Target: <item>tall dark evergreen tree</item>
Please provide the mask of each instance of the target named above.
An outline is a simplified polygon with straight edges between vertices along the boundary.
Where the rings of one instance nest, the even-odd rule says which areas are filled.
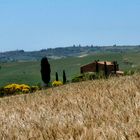
[[[108,75],[108,71],[106,61],[104,63],[104,72],[106,79]]]
[[[99,68],[98,61],[95,61],[96,65],[96,72],[98,73],[99,72]]]
[[[63,70],[63,84],[67,83],[66,82],[66,77],[65,70]]]
[[[41,74],[43,82],[47,84],[47,86],[50,81],[50,76],[51,70],[50,65],[48,61],[47,57],[43,57],[41,60]]]
[[[56,81],[59,81],[58,74],[56,71]]]

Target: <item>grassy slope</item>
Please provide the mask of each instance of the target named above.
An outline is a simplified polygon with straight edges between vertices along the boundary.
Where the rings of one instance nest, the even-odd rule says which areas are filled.
[[[101,52],[103,53],[98,53],[93,55],[84,57],[82,58],[70,57],[65,59],[53,60],[50,61],[51,65],[52,73],[52,80],[56,79],[55,78],[55,72],[57,71],[61,80],[63,68],[64,70],[65,68],[68,80],[71,80],[71,78],[80,73],[80,66],[91,62],[95,60],[108,60],[110,61],[117,60],[120,65],[120,68],[124,70],[130,69],[132,68],[131,65],[123,63],[124,60],[126,60],[133,63],[135,67],[133,68],[140,68],[140,60],[139,62],[140,56],[140,52],[134,53],[131,52],[127,53],[105,53]],[[41,83],[40,70],[40,62],[38,61],[34,62],[16,62],[10,63],[0,64],[2,67],[0,70],[0,86],[7,85],[5,84],[12,83],[24,83],[32,85],[34,85],[38,83]]]
[[[105,139],[110,140],[114,139],[119,140],[125,139],[136,140],[140,139],[140,75],[133,75],[135,76],[127,77],[113,78],[106,80],[87,81],[80,83],[66,85],[59,87],[41,91],[38,93],[26,95],[22,95],[10,97],[0,98],[0,137],[7,140],[16,139],[28,140],[26,139],[41,140],[59,140],[57,139],[66,140],[70,139],[73,140],[98,140]]]

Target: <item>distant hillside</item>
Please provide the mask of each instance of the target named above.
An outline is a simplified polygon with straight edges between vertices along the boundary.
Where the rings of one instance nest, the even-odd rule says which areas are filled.
[[[55,59],[63,58],[73,56],[83,56],[92,54],[100,52],[118,52],[135,51],[140,51],[140,45],[134,46],[115,46],[117,45],[111,46],[79,46],[81,45],[77,46],[73,45],[75,46],[65,47],[53,48],[43,49],[39,51],[33,51],[27,52],[23,50],[10,51],[6,52],[1,52],[0,55],[0,62],[4,62],[19,61],[33,61],[40,60],[43,56],[47,56],[48,58]]]

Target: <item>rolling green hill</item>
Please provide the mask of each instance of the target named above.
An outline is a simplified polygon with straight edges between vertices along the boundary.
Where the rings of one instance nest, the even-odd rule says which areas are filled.
[[[117,60],[120,66],[120,69],[125,71],[126,70],[135,70],[140,69],[140,51],[127,51],[125,52],[101,52],[95,53],[91,55],[86,55],[88,56],[83,55],[76,57],[69,57],[53,60],[55,59],[51,59],[49,60],[51,67],[51,75],[52,82],[55,78],[55,72],[57,71],[59,75],[60,81],[62,78],[62,73],[63,69],[65,69],[68,81],[69,80],[70,80],[76,75],[80,73],[80,66],[91,62],[95,60],[100,60],[107,61],[105,60],[112,61]],[[14,62],[0,63],[1,68],[0,71],[0,86],[3,86],[10,83],[25,83],[31,85],[35,85],[42,82],[40,74],[40,60],[36,61],[20,61]]]

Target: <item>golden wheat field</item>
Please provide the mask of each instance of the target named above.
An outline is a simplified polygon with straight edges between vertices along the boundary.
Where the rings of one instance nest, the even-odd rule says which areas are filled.
[[[0,98],[0,139],[3,140],[140,140],[140,75],[137,74],[132,76],[111,78],[107,80],[101,80],[89,81],[78,83],[74,83],[58,87],[40,91],[32,94],[20,95],[2,98]]]

